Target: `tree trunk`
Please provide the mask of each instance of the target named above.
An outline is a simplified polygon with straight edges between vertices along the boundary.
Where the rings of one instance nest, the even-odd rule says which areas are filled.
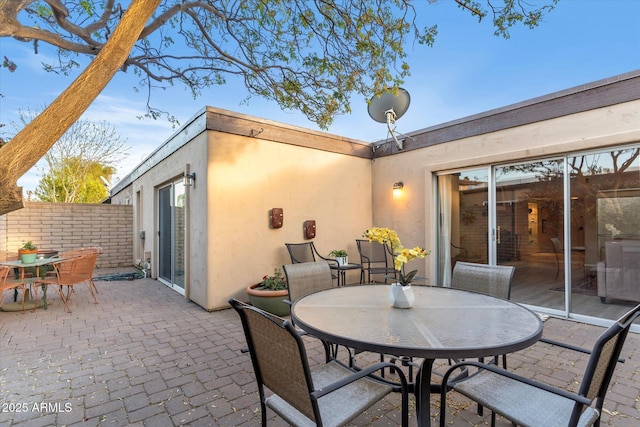
[[[28,124],[6,144],[0,148],[0,215],[23,208],[22,188],[17,186],[17,180],[36,164],[36,163],[86,110],[113,77],[128,57],[133,46],[139,37],[149,19],[160,3],[160,0],[134,0],[111,37],[91,63],[72,84],[51,103],[41,114]]]

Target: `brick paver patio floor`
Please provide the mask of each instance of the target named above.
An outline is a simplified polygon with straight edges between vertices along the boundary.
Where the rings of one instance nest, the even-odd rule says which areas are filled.
[[[248,354],[239,351],[245,345],[239,318],[233,310],[207,312],[155,280],[141,279],[130,281],[98,281],[98,305],[93,304],[87,289],[78,288],[70,304],[73,313],[69,314],[54,292],[49,292],[51,305],[48,310],[39,309],[34,313],[0,312],[0,426],[179,426],[257,426],[260,420],[257,390]],[[601,425],[625,427],[640,425],[640,335],[630,334],[623,352],[626,363],[618,365],[605,404]],[[510,370],[562,387],[575,388],[587,360],[584,356],[539,343],[526,350],[509,356]],[[545,337],[589,348],[603,328],[552,318],[545,321]],[[399,425],[399,395],[388,397],[354,421],[353,425],[363,426]],[[489,415],[477,416],[475,405],[458,396],[450,398],[448,422],[452,426],[489,425]],[[317,361],[322,359],[321,346],[309,340],[309,356]],[[287,424],[270,412],[270,426],[283,426]],[[439,403],[433,397],[431,407],[435,422]],[[416,426],[415,411],[411,410],[410,425]],[[499,418],[498,426],[511,425]]]

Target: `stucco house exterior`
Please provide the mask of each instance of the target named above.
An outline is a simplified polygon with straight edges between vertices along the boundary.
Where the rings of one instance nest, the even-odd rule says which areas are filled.
[[[390,140],[373,144],[210,107],[204,108],[112,189],[112,203],[134,205],[134,261],[149,267],[151,275],[209,311],[226,307],[229,297],[245,298],[245,288],[290,261],[284,244],[304,242],[303,222],[314,219],[316,226],[315,246],[326,255],[333,249],[347,249],[351,261],[359,262],[355,241],[368,226],[383,226],[395,229],[406,246],[423,246],[432,252],[426,259],[411,262],[428,280],[428,285],[449,286],[452,266],[460,260],[517,266],[511,298],[558,316],[581,318],[597,323],[616,318],[631,303],[606,290],[606,247],[614,237],[634,241],[640,237],[640,69],[628,73],[406,134],[402,151]],[[270,227],[270,210],[283,208],[283,227]],[[554,252],[551,237],[567,243],[561,253]],[[399,198],[392,195],[393,184],[401,181],[405,185]],[[357,283],[360,271],[348,272],[347,283]],[[626,254],[640,266],[640,251]],[[619,228],[619,236],[608,235],[611,224]],[[635,277],[639,271],[632,269],[622,273]]]

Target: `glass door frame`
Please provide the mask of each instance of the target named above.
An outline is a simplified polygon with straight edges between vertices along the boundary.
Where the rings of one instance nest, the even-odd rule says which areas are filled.
[[[186,294],[184,273],[185,269],[185,265],[184,250],[186,246],[186,222],[184,217],[179,222],[177,217],[178,213],[178,198],[182,197],[182,215],[187,215],[184,208],[185,200],[185,193],[183,177],[167,183],[157,188],[157,198],[158,242],[157,259],[158,273],[157,277],[159,281],[182,295]],[[164,277],[162,273],[164,266],[161,264],[163,259],[162,252],[164,249],[160,243],[162,230],[166,230],[167,225],[170,232],[170,253],[168,254],[170,258],[169,277]],[[160,205],[161,201],[160,192],[167,189],[170,193],[169,197],[170,203],[169,210],[170,214],[168,220],[170,224],[161,224],[163,217],[161,213],[164,207]],[[182,248],[181,256],[178,256],[178,247]],[[178,283],[178,278],[182,278],[182,283]],[[182,243],[176,240],[181,237]],[[178,274],[178,270],[182,272],[182,275]],[[181,230],[176,229],[181,226]]]

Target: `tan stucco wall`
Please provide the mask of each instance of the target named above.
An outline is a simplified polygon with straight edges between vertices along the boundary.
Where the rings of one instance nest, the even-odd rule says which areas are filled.
[[[209,309],[225,307],[230,296],[246,299],[245,288],[261,280],[264,275],[273,273],[274,268],[291,262],[284,243],[304,243],[302,227],[304,220],[316,220],[317,235],[313,242],[325,257],[332,249],[346,249],[354,261],[359,262],[355,240],[371,222],[371,177],[370,160],[304,147],[211,131],[209,135],[210,161],[207,180],[210,184],[208,212],[208,288],[210,292],[205,303],[197,302]],[[273,208],[284,208],[284,226],[278,230],[269,228],[269,211]],[[358,282],[359,270],[348,275],[347,282]],[[194,286],[198,286],[197,280],[202,280],[193,276]]]
[[[640,100],[504,130],[376,159],[372,166],[373,192],[373,225],[395,228],[405,246],[421,245],[429,249],[435,248],[434,187],[434,174],[441,171],[525,160],[640,141]],[[431,256],[422,261],[412,261],[411,268],[420,268],[420,273],[434,279],[435,257]],[[392,198],[392,184],[402,180],[405,185],[403,198],[398,200]],[[435,284],[433,280],[427,283]]]
[[[181,180],[189,164],[190,171],[196,171],[196,186],[187,188],[187,212],[191,226],[189,233],[191,240],[192,256],[197,257],[194,262],[189,263],[187,276],[196,277],[205,275],[206,267],[206,261],[202,259],[201,249],[206,257],[207,242],[203,237],[206,233],[206,223],[207,195],[206,174],[208,150],[206,132],[194,136],[190,142],[173,153],[168,157],[136,179],[130,187],[131,191],[124,190],[113,199],[112,203],[126,203],[127,198],[134,208],[133,221],[134,261],[145,258],[145,254],[151,254],[151,277],[158,278],[157,259],[158,233],[157,190],[162,187],[176,180]],[[199,302],[206,299],[205,281],[199,279],[198,286],[189,288]],[[141,239],[139,235],[140,230],[145,231],[145,239]]]
[[[168,146],[188,142],[149,168],[142,165],[130,184],[113,196],[112,204],[131,203],[134,207],[133,223],[134,261],[151,253],[151,277],[158,278],[157,259],[158,232],[157,190],[172,181],[181,178],[187,169],[196,173],[196,185],[187,188],[186,196],[187,216],[186,297],[209,310],[228,307],[228,299],[232,297],[247,299],[245,289],[291,260],[284,244],[304,242],[302,225],[305,220],[315,220],[317,228],[316,246],[325,256],[333,249],[347,249],[352,260],[360,262],[355,241],[371,223],[371,160],[348,154],[354,147],[350,141],[327,134],[265,122],[265,127],[291,143],[280,142],[227,132],[204,130],[203,125],[207,112],[203,110],[181,131],[168,140]],[[255,119],[233,114],[215,116],[212,126],[228,126],[236,130],[255,125]],[[273,208],[284,208],[284,226],[278,230],[269,227],[269,211]],[[321,148],[297,145],[296,141],[307,136]],[[348,272],[347,283],[359,281],[359,270]],[[138,235],[141,229],[147,234],[143,241]],[[161,155],[166,149],[162,147],[152,156]],[[332,149],[322,149],[323,144]]]

